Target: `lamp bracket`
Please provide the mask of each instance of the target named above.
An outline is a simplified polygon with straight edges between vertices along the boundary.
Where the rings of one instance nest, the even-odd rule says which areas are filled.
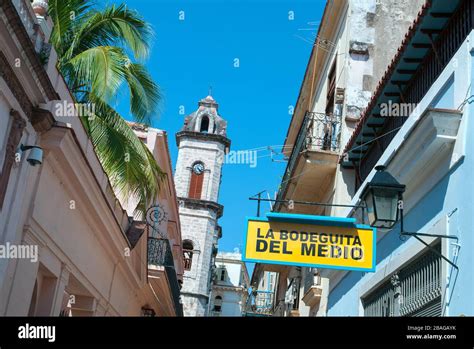
[[[449,235],[427,234],[423,233],[409,232],[400,231],[400,238],[408,236],[412,236],[425,245],[430,250],[448,263],[457,270],[459,270],[459,267],[445,256],[423,240],[420,236],[425,237],[430,237],[441,238],[452,239],[456,240],[456,242],[459,240],[457,236]],[[460,245],[456,243],[456,245],[458,245],[459,246]]]
[[[422,243],[427,247],[433,252],[447,262],[453,267],[457,270],[459,270],[458,266],[423,240],[421,237],[430,237],[439,238],[452,239],[458,241],[458,237],[454,235],[446,235],[432,234],[413,232],[408,232],[404,230],[404,212],[403,207],[400,210],[400,239],[405,240],[406,237],[412,236]]]
[[[24,151],[36,148],[42,149],[41,147],[34,145],[35,146],[21,144],[20,146],[20,150],[23,151]]]
[[[401,232],[400,235],[405,236],[424,236],[429,237],[442,238],[453,239],[457,241],[460,239],[456,236],[452,235],[445,235],[431,234],[412,232]]]

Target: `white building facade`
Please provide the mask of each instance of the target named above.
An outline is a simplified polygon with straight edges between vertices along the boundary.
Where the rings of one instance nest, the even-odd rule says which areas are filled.
[[[228,252],[222,252],[218,253],[215,262],[216,267],[214,275],[214,279],[212,289],[210,306],[211,310],[210,315],[215,316],[242,316],[248,295],[249,282],[249,278],[246,266],[242,259],[242,255],[237,251],[232,253]]]
[[[57,67],[57,52],[48,43],[53,26],[51,16],[46,16],[48,1],[6,0],[0,3],[0,255],[0,316],[178,316],[179,288],[176,272],[168,268],[168,280],[161,271],[161,279],[151,280],[147,274],[147,242],[144,223],[129,216],[113,189],[82,123],[77,105]],[[57,105],[72,106],[73,115],[61,112]],[[22,145],[35,148],[20,151]],[[177,259],[175,264],[179,267],[181,260]]]

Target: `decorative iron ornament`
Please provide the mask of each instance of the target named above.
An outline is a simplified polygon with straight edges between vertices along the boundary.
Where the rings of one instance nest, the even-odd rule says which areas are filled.
[[[166,231],[160,230],[160,226],[168,220],[168,215],[162,206],[158,204],[159,205],[151,206],[146,212],[146,218],[147,226],[152,228],[154,235],[157,235],[162,238],[167,238]]]

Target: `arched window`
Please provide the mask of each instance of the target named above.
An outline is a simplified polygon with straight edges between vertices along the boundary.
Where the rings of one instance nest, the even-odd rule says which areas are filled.
[[[220,296],[216,296],[214,300],[214,311],[217,312],[221,312],[222,306],[222,297]]]
[[[204,133],[208,133],[209,131],[209,127],[210,121],[208,116],[203,116],[201,120],[201,123],[200,132]]]
[[[193,253],[194,247],[192,241],[188,240],[184,240],[183,243],[184,264],[184,270],[188,270],[187,271],[191,270],[192,264]]]
[[[189,191],[188,197],[194,199],[201,199],[203,183],[204,175],[204,164],[201,162],[197,162],[192,166],[192,170]]]

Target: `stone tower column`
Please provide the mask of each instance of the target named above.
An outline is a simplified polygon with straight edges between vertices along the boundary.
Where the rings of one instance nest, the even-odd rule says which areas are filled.
[[[200,101],[198,110],[186,117],[183,129],[176,134],[177,144],[179,149],[175,175],[175,184],[180,206],[180,216],[183,244],[187,269],[184,274],[183,287],[181,291],[184,311],[184,316],[206,316],[213,272],[214,258],[217,251],[217,241],[220,237],[220,228],[217,222],[223,213],[223,206],[218,203],[218,197],[221,180],[223,160],[230,146],[230,142],[226,134],[227,122],[217,114],[218,105],[212,97],[208,96]]]

